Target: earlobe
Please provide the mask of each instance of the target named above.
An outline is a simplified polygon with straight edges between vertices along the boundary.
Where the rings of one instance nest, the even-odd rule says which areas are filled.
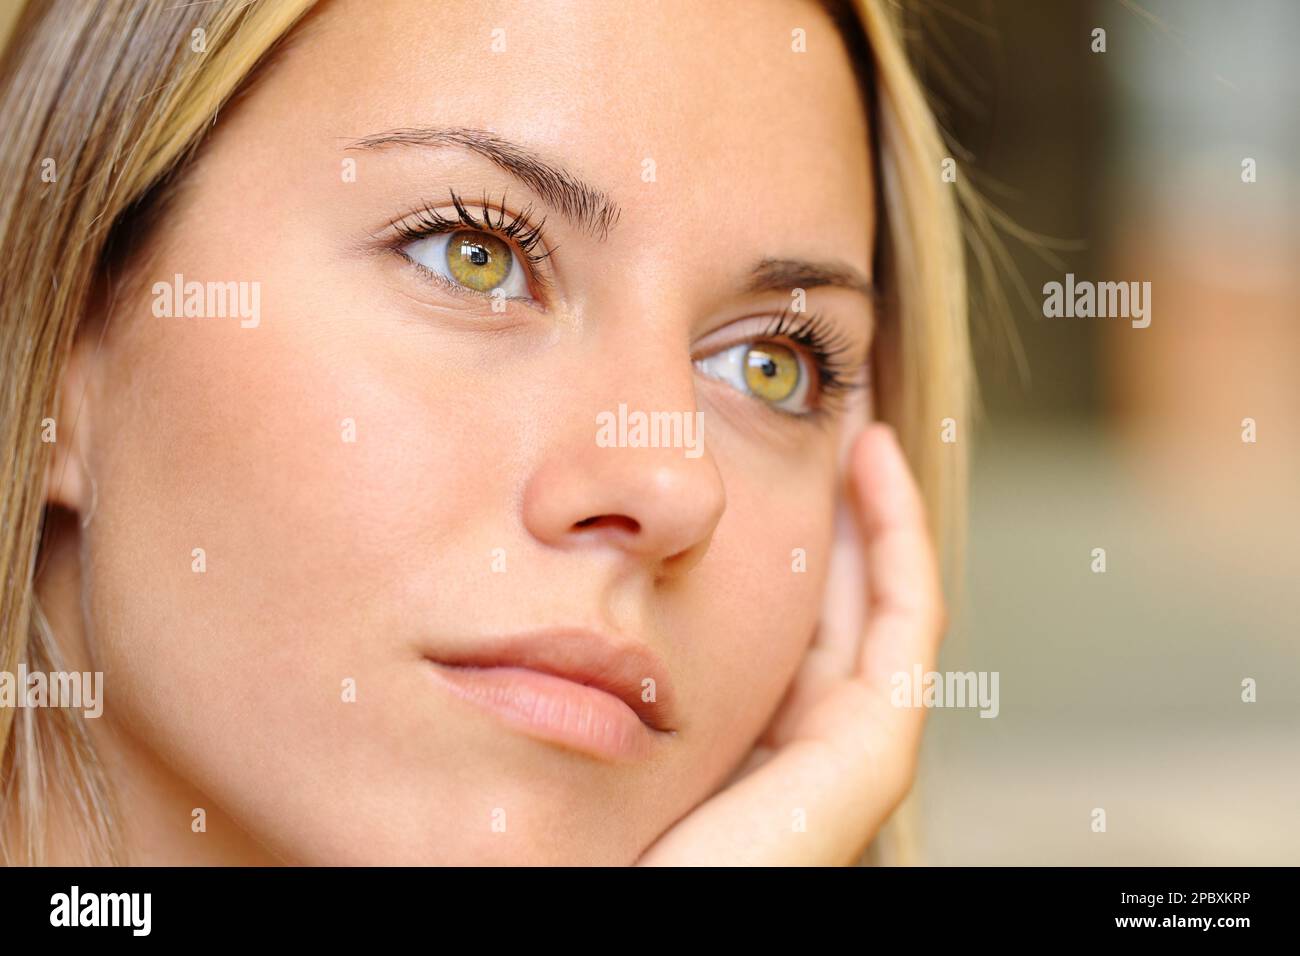
[[[90,366],[92,356],[84,341],[79,339],[74,345],[59,384],[54,415],[40,422],[39,440],[50,444],[50,454],[47,461],[43,492],[45,504],[63,507],[85,518],[90,512],[93,502],[93,482],[88,469],[85,451],[88,447],[94,402],[90,384]]]

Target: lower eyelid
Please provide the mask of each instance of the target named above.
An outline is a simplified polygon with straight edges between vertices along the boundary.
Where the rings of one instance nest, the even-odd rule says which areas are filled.
[[[705,373],[701,373],[709,383],[725,390],[734,399],[742,403],[755,405],[760,407],[759,415],[766,413],[777,416],[776,421],[817,425],[824,421],[826,415],[832,411],[819,404],[811,405],[803,410],[792,410],[765,401],[752,393],[740,392],[728,382]]]
[[[434,271],[399,248],[393,250],[403,262],[418,272],[426,279],[432,281],[458,295],[463,294],[479,296],[474,290],[459,286],[444,276]]]

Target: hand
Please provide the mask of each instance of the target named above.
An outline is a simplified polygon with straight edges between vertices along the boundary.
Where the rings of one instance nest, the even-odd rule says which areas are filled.
[[[937,564],[927,533],[924,506],[892,429],[876,423],[863,430],[850,456],[850,495],[858,512],[866,598],[866,626],[852,610],[864,602],[836,598],[836,571],[828,582],[828,605],[815,639],[786,696],[741,776],[689,813],[661,836],[638,861],[638,865],[825,865],[854,863],[912,786],[926,710],[892,705],[890,679],[896,672],[933,671],[946,624]],[[795,828],[797,810],[803,812],[806,830]]]

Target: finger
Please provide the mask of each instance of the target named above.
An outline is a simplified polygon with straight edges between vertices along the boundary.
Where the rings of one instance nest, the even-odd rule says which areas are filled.
[[[851,488],[846,490],[845,496],[837,507],[826,589],[815,646],[824,650],[839,663],[841,676],[846,676],[855,670],[861,647],[866,608],[866,591],[863,585],[866,573],[863,545],[863,530],[855,511]]]
[[[905,794],[914,774],[927,712],[909,699],[895,703],[894,696],[900,680],[911,682],[918,668],[923,675],[935,669],[945,623],[940,575],[927,525],[924,503],[892,428],[878,425],[865,434],[855,452],[860,466],[855,470],[857,503],[867,541],[866,570],[868,597],[867,623],[856,679],[879,708],[879,727],[893,742],[895,759],[885,762],[893,776],[880,782],[883,787]]]
[[[855,668],[862,640],[865,604],[863,549],[863,533],[855,507],[853,490],[855,454],[864,431],[870,427],[868,412],[869,393],[864,391],[864,399],[851,405],[839,458],[842,483],[837,499],[825,595],[814,647],[826,649],[843,667],[841,673],[846,676]]]
[[[943,597],[938,566],[927,527],[924,503],[892,428],[879,424],[865,431],[855,450],[856,463],[854,490],[867,546],[865,553],[866,592],[868,596],[867,623],[857,675],[875,690],[888,689],[891,677],[900,670],[910,673],[916,663],[930,671],[936,662],[944,627]]]

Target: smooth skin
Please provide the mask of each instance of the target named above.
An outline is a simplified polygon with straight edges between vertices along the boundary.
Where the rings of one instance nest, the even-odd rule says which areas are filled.
[[[870,277],[875,220],[867,127],[850,64],[831,21],[811,2],[611,4],[593,0],[541,4],[327,0],[250,92],[226,111],[149,241],[88,316],[62,393],[61,432],[48,497],[65,512],[47,549],[39,593],[71,667],[104,670],[108,701],[91,728],[121,799],[124,841],[131,863],[851,863],[908,790],[924,713],[889,705],[890,674],[933,665],[942,628],[940,592],[921,502],[889,429],[869,426],[865,389],[819,419],[798,419],[698,369],[703,353],[744,339],[792,301],[790,288],[751,290],[752,266],[763,259],[835,262]],[[585,627],[651,646],[671,672],[678,733],[648,761],[609,762],[532,738],[440,689],[425,656],[540,627]],[[386,230],[424,204],[446,211],[449,190],[545,215],[545,292],[495,313],[485,298],[448,291],[395,253]],[[449,146],[356,148],[363,138],[410,127],[487,130],[582,178],[620,211],[608,234],[578,225],[483,155]],[[179,273],[189,281],[260,281],[262,320],[155,317],[150,287]],[[597,447],[596,415],[618,408],[705,413],[705,450]],[[871,297],[849,287],[808,285],[806,305],[843,339],[843,354],[864,367],[872,336]],[[68,857],[77,815],[64,807],[54,850]],[[793,28],[807,30],[808,53],[790,52]],[[493,29],[504,29],[506,50],[492,53]]]

